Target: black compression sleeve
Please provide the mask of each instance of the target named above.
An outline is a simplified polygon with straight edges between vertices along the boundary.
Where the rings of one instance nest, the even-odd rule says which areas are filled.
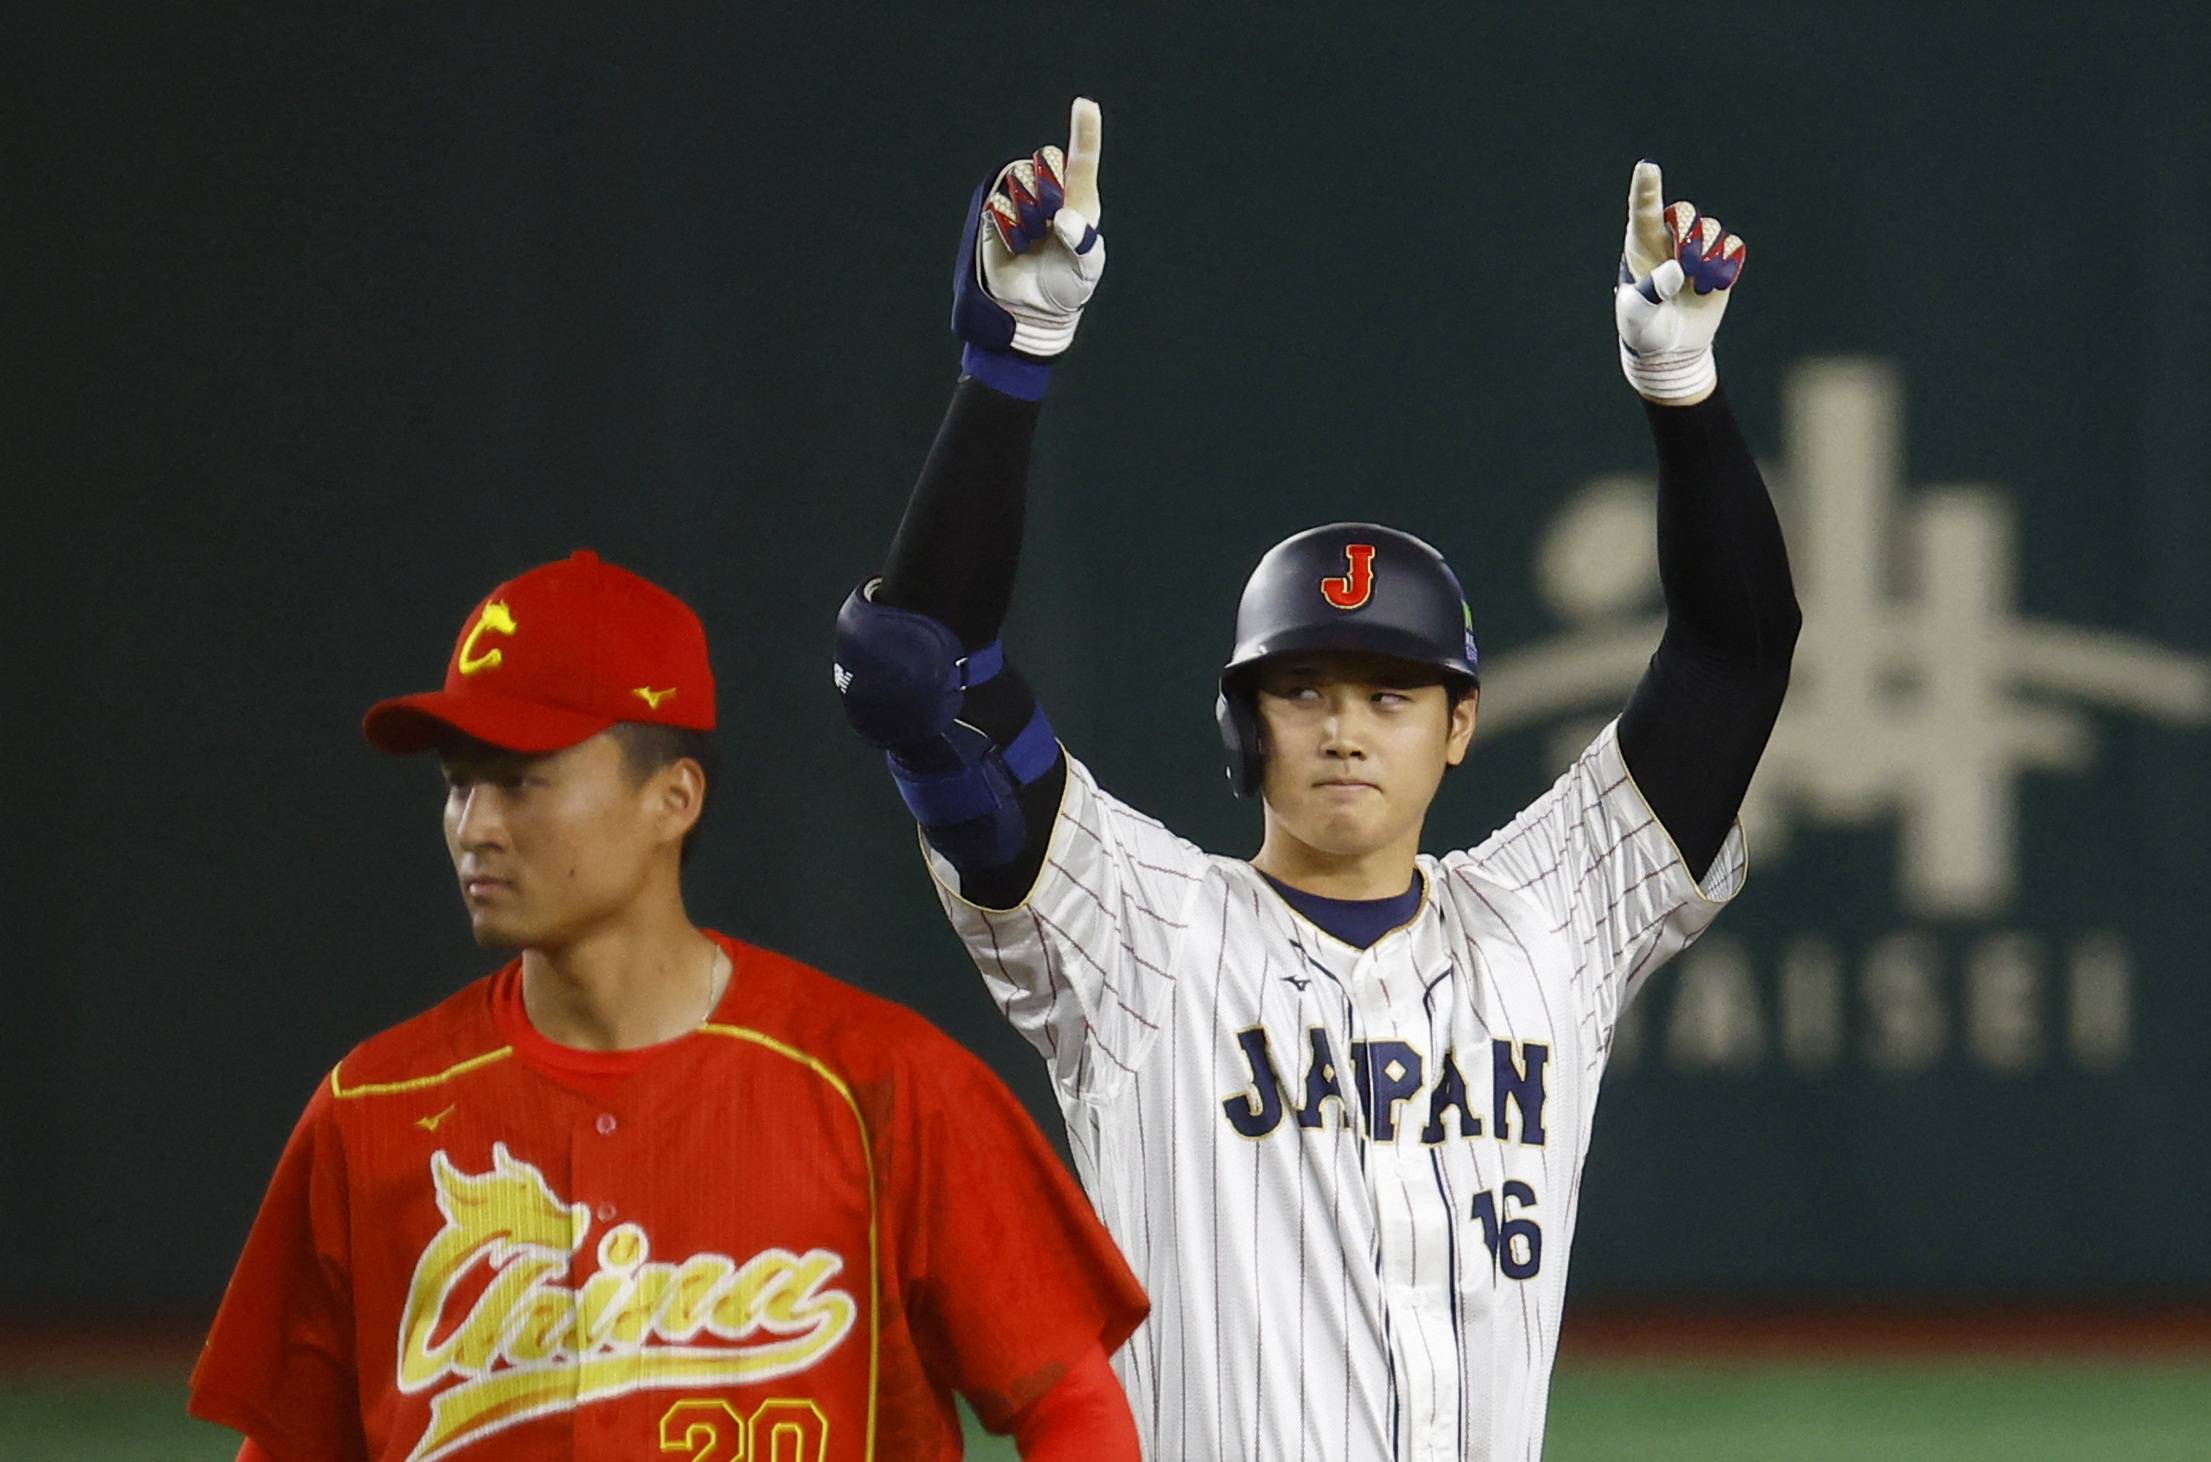
[[[966,648],[975,650],[997,638],[1011,601],[1021,546],[1030,454],[1041,408],[963,377],[957,387],[892,544],[875,597],[881,602],[928,615],[951,627]],[[986,907],[1005,908],[1018,904],[1033,884],[1046,856],[1067,773],[1065,757],[1058,757],[1046,774],[1018,790],[1026,834],[1023,848],[1010,862],[991,869],[961,867],[963,898]],[[966,694],[960,716],[1004,748],[1025,728],[1035,708],[1035,694],[1010,659],[998,676]]]
[[[877,595],[878,601],[928,615],[951,627],[968,649],[980,648],[997,637],[1011,601],[1022,536],[1030,454],[1041,404],[1009,397],[969,378],[960,380],[890,549]]]
[[[1659,567],[1667,615],[1665,634],[1619,721],[1621,752],[1638,785],[1695,875],[1703,875],[1726,837],[1779,712],[1801,619],[1780,529],[1765,485],[1722,393],[1689,408],[1645,405],[1659,458],[1657,525]]]

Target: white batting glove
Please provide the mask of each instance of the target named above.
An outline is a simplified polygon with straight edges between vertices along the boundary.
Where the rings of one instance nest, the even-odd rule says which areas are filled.
[[[1647,400],[1672,405],[1690,405],[1710,395],[1717,381],[1712,343],[1748,251],[1742,239],[1726,231],[1716,218],[1700,217],[1691,202],[1663,203],[1663,180],[1659,165],[1648,160],[1637,163],[1631,179],[1626,230],[1614,297],[1622,369],[1630,384]]]
[[[1064,352],[1072,342],[1082,312],[1105,272],[1105,244],[1099,229],[1102,211],[1097,182],[1102,141],[1102,116],[1096,101],[1078,97],[1072,105],[1068,150],[1046,146],[1030,158],[1008,163],[982,197],[975,254],[978,277],[984,291],[1012,320],[1011,350],[1046,359]]]

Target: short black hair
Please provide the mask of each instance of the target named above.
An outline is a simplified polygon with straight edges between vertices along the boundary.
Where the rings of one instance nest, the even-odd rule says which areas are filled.
[[[609,730],[622,749],[625,762],[635,781],[640,782],[686,757],[700,764],[706,778],[706,795],[697,821],[686,835],[680,851],[680,865],[688,866],[702,832],[718,774],[718,749],[710,732],[654,723],[618,722]]]

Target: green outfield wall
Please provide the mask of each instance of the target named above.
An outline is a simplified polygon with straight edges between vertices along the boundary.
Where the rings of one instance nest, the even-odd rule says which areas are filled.
[[[1109,276],[1046,406],[1012,646],[1072,748],[1121,796],[1213,849],[1250,851],[1257,815],[1225,792],[1210,705],[1242,576],[1277,537],[1333,518],[1373,517],[1427,536],[1467,583],[1486,667],[1480,736],[1433,812],[1430,848],[1471,845],[1535,794],[1625,697],[1658,635],[1646,432],[1616,366],[1608,297],[1629,167],[1641,155],[1750,242],[1750,262],[1718,346],[1724,382],[1782,503],[1807,621],[1790,701],[1745,813],[1753,873],[1739,904],[1630,1011],[1581,1202],[1576,1296],[2210,1297],[2211,1033],[2211,474],[2205,13],[2032,4],[1993,12],[1917,7],[1586,8],[1545,20],[1466,7],[1212,9],[1100,16],[863,7],[198,12],[158,6],[13,9],[0,27],[16,80],[0,98],[0,464],[7,854],[0,1089],[0,1316],[211,1307],[300,1104],[347,1046],[480,973],[439,846],[436,772],[375,757],[356,728],[371,699],[434,684],[463,613],[499,578],[587,544],[694,602],[714,636],[727,767],[691,884],[700,917],[916,1006],[988,1057],[1054,1127],[1040,1065],[1001,1023],[934,904],[896,795],[835,706],[827,646],[837,603],[878,562],[957,372],[945,288],[958,210],[986,169],[1057,136],[1074,91],[1102,99]]]

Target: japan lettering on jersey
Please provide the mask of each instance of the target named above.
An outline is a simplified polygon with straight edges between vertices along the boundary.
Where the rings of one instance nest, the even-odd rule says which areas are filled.
[[[1144,1298],[1082,1197],[1008,1092],[971,1055],[912,1015],[767,952],[724,940],[735,971],[723,1003],[697,1031],[648,1051],[588,1054],[548,1043],[522,1013],[517,965],[361,1047],[330,1074],[292,1136],[193,1380],[193,1411],[248,1433],[278,1456],[410,1462],[546,1456],[835,1459],[959,1457],[953,1386],[1001,1426],[1095,1341],[1115,1348],[1143,1314]],[[1007,1252],[1036,1256],[1030,1270],[1005,1263]]]
[[[1632,783],[1609,726],[1545,795],[1476,849],[1417,860],[1424,892],[1416,915],[1363,951],[1340,942],[1297,914],[1245,860],[1208,855],[1110,796],[1073,759],[1045,867],[1023,906],[995,913],[962,901],[955,869],[931,853],[944,904],[1003,1012],[1049,1063],[1082,1181],[1155,1302],[1155,1313],[1114,1361],[1155,1458],[1520,1459],[1538,1455],[1590,1122],[1619,1010],[1658,966],[1696,937],[1740,886],[1746,866],[1738,828],[1698,885]]]

